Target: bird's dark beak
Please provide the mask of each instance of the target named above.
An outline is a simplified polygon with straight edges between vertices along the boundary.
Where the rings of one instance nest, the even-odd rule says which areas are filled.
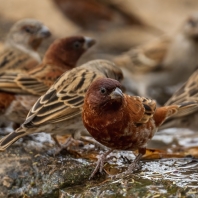
[[[84,49],[87,49],[94,45],[96,42],[95,40],[89,37],[83,37],[85,38]]]
[[[117,87],[110,95],[111,99],[115,99],[113,100],[117,99],[115,100],[120,99],[124,96],[123,95],[122,90]]]
[[[43,26],[39,32],[39,34],[42,38],[46,38],[51,36],[51,32],[49,30],[46,26]]]

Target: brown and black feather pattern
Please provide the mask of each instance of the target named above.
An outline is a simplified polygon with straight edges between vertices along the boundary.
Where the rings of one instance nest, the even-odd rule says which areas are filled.
[[[29,55],[21,51],[16,49],[17,48],[7,48],[1,53],[0,54],[0,75],[1,75],[8,70],[14,71],[21,70],[25,72],[27,72],[39,63],[37,60],[33,58]]]
[[[16,131],[2,139],[0,142],[0,150],[4,150],[21,137],[32,133],[43,132],[44,129],[46,133],[55,134],[61,134],[68,133],[67,130],[71,125],[78,128],[78,124],[80,126],[80,130],[83,130],[83,124],[81,118],[82,105],[84,101],[84,96],[90,85],[95,79],[102,77],[114,78],[120,81],[123,77],[121,70],[114,65],[115,64],[105,60],[95,60],[87,63],[81,66],[64,73],[51,87],[45,94],[40,97],[29,112],[25,121]],[[72,129],[72,133],[75,133],[76,129]]]

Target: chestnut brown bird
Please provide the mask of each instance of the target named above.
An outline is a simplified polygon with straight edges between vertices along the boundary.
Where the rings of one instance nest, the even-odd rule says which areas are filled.
[[[55,81],[58,78],[65,72],[75,67],[77,62],[81,55],[89,49],[95,42],[95,40],[88,37],[78,36],[74,36],[65,38],[58,39],[51,44],[46,53],[43,59],[42,63],[35,67],[27,73],[19,73],[18,71],[6,72],[0,77],[0,90],[13,93],[8,93],[0,92],[0,105],[1,117],[13,122],[19,124],[23,123],[30,109],[36,101],[38,97],[45,93]],[[22,94],[28,94],[26,95],[20,95]],[[5,99],[9,96],[9,99]]]
[[[95,56],[97,58],[108,59],[110,55],[114,54],[116,55],[125,51],[126,51],[132,47],[156,37],[163,32],[147,23],[148,22],[141,18],[135,10],[133,11],[130,1],[126,2],[125,1],[111,0],[53,0],[57,6],[63,13],[66,17],[83,30],[79,31],[87,32],[92,35],[97,39],[98,43],[96,47],[97,50],[93,51],[89,55]],[[93,60],[88,56],[86,60]]]
[[[79,36],[74,36],[58,39],[51,44],[44,57],[42,63],[38,65],[26,74],[21,74],[17,72],[5,72],[0,78],[0,90],[16,93],[24,94],[43,95],[47,90],[54,82],[58,77],[66,71],[71,69],[75,67],[77,62],[81,55],[85,52],[92,46],[95,44],[95,40],[91,38],[87,37]]]
[[[197,68],[198,58],[198,15],[197,13],[187,18],[187,19],[182,26],[178,31],[172,38],[167,36],[163,36],[147,44],[138,47],[127,52],[122,55],[115,57],[113,61],[117,65],[123,67],[128,70],[127,71],[129,83],[131,81],[128,86],[130,90],[137,90],[138,95],[155,98],[158,102],[162,105],[167,101],[176,90],[181,83],[184,83],[195,70]]]
[[[84,129],[81,116],[82,106],[84,99],[85,94],[92,81],[100,77],[107,77],[112,78],[118,80],[122,80],[123,76],[121,71],[114,63],[104,60],[95,60],[87,63],[81,66],[75,68],[63,74],[50,88],[45,94],[41,96],[33,106],[29,112],[24,122],[15,132],[11,133],[5,137],[0,141],[0,151],[4,150],[14,143],[18,139],[26,135],[34,133],[43,132],[49,133],[53,136],[64,134],[70,134],[76,139]],[[86,131],[86,135],[88,134]]]
[[[115,149],[120,150],[126,150],[131,151],[138,150],[139,154],[134,161],[129,167],[127,172],[131,172],[138,167],[138,164],[141,158],[145,153],[148,140],[152,138],[160,125],[168,118],[176,114],[184,114],[187,112],[192,111],[196,108],[198,108],[198,104],[195,102],[186,102],[179,105],[163,106],[165,107],[156,108],[156,103],[154,100],[143,97],[135,96],[130,96],[122,93],[121,88],[121,84],[116,80],[108,78],[101,78],[94,81],[90,86],[85,96],[82,113],[82,117],[84,125],[93,138],[102,144],[110,148],[108,152],[103,154],[99,159],[96,167],[90,178],[92,178],[98,170],[102,171],[105,158],[111,152]]]
[[[185,101],[198,101],[198,70],[196,70],[190,77],[184,85],[175,92],[171,98],[167,101],[165,105],[173,105],[181,103]],[[198,117],[198,111],[195,109],[192,113],[191,110],[188,114],[184,115],[176,115],[166,120],[162,126],[161,125],[160,129],[175,128],[187,128],[197,132],[198,126],[198,121],[197,123]]]
[[[20,70],[27,71],[35,66],[41,62],[41,58],[37,52],[37,50],[41,44],[44,39],[48,38],[51,34],[48,28],[39,21],[34,19],[22,19],[14,24],[10,30],[7,36],[3,50],[0,53],[0,74],[8,70],[14,71],[15,70]]]
[[[131,12],[131,10],[127,9],[127,7],[124,8],[122,3],[117,1],[116,2],[112,1],[102,0],[67,0],[54,0],[55,3],[59,9],[63,12],[66,17],[79,26],[84,29],[91,30],[100,30],[111,29],[114,27],[122,26],[127,25],[137,25],[144,26],[145,24],[140,18]]]

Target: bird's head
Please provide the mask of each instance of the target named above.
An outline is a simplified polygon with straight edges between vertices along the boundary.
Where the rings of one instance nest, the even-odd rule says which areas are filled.
[[[24,19],[15,23],[11,28],[9,32],[6,40],[6,44],[9,45],[20,48],[24,48],[36,51],[40,45],[43,40],[44,39],[48,38],[51,34],[48,28],[39,21],[34,19]]]
[[[98,78],[91,84],[87,92],[85,99],[91,108],[98,110],[102,112],[104,110],[116,111],[122,106],[124,98],[124,96],[121,89],[121,84],[116,80],[109,78]]]
[[[185,35],[190,38],[196,41],[198,41],[198,13],[197,13],[195,14],[194,14],[188,17],[183,27]]]
[[[91,38],[82,36],[71,36],[73,37],[61,38],[63,39],[58,39],[51,44],[46,53],[44,59],[45,62],[51,63],[55,62],[56,64],[59,62],[61,64],[73,67],[74,66],[75,66],[78,60],[84,52],[86,52],[89,48],[95,44],[95,40]]]

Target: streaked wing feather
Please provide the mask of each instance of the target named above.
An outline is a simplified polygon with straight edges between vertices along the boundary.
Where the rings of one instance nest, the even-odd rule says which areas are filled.
[[[44,95],[39,98],[30,111],[28,115],[24,124],[27,128],[28,127],[38,126],[43,124],[64,121],[73,118],[81,113],[81,108],[84,100],[84,96],[88,88],[92,82],[96,79],[100,77],[110,77],[121,80],[122,76],[121,70],[112,63],[108,61],[104,60],[98,60],[96,61],[90,61],[90,63],[83,65],[61,75]]]
[[[36,78],[32,77],[28,75],[19,75],[17,79],[16,78],[17,84],[21,89],[26,91],[27,94],[31,93],[31,94],[35,95],[39,95],[39,96],[43,94],[47,91],[49,87],[43,82]]]
[[[4,72],[13,71],[20,71],[27,72],[30,70],[39,63],[38,61],[27,54],[21,51],[16,49],[17,48],[7,48],[5,49],[0,54],[0,74],[3,74]]]
[[[178,105],[184,102],[189,101],[198,101],[198,70],[196,70],[191,76],[188,80],[182,87],[178,89],[174,95],[167,101],[165,105],[171,105],[176,104]]]
[[[133,49],[119,57],[115,58],[115,63],[130,70],[134,72],[141,72],[141,73],[161,70],[162,68],[162,62],[166,54],[168,47],[170,44],[170,39],[166,37],[162,37],[143,46],[141,46],[135,49]]]
[[[37,68],[32,69],[29,73],[25,74],[24,73],[20,74],[18,71],[14,72],[9,71],[1,75],[0,82],[0,89],[6,91],[17,93],[27,94],[40,95],[44,94],[48,89],[60,75],[64,72],[63,69],[60,69],[54,66],[41,64],[36,67]]]
[[[195,112],[197,112],[198,108],[198,102],[196,101],[187,101],[182,103],[178,106],[180,106],[178,112],[175,116],[176,117],[180,117],[187,116]]]
[[[141,101],[135,96],[130,96],[126,95],[126,98],[125,96],[128,105],[127,109],[128,108],[130,112],[130,116],[133,117],[130,119],[134,120],[134,123],[139,123],[141,120],[144,114],[144,108]]]
[[[152,117],[155,112],[156,108],[156,103],[155,101],[144,97],[134,96],[129,96],[128,98],[129,102],[128,102],[130,109],[131,112],[136,115],[133,119],[136,119],[135,122],[140,124],[148,122],[148,120]],[[131,104],[133,105],[130,105]]]
[[[87,70],[80,70],[78,71],[68,73],[70,74],[65,73],[61,76],[57,82],[48,90],[46,94],[39,98],[29,113],[26,119],[25,125],[26,127],[31,126],[29,127],[41,125],[44,123],[53,123],[62,121],[70,119],[77,115],[81,114],[81,107],[83,103],[84,99],[84,95],[88,88],[91,82],[97,77],[102,76],[102,74]]]
[[[0,78],[0,90],[10,92],[24,94],[26,94],[41,95],[45,93],[49,87],[47,86],[42,82],[41,82],[37,79],[30,76],[26,74],[20,74],[11,72],[7,72],[2,76]]]

